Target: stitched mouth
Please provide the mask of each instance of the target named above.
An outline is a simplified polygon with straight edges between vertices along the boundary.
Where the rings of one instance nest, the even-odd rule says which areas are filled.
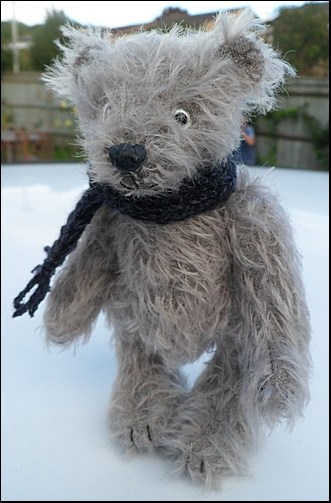
[[[139,173],[131,172],[126,175],[125,175],[120,183],[120,185],[127,189],[131,190],[138,189],[149,189],[154,187],[158,185],[156,183],[152,184],[145,184]]]
[[[137,188],[139,188],[139,181],[137,175],[132,172],[131,172],[124,176],[123,175],[123,179],[120,183],[122,186],[126,188],[131,190]]]

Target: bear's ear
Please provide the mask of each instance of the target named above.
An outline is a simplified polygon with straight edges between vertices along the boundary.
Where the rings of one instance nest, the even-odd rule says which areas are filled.
[[[61,30],[65,39],[65,43],[56,42],[62,53],[62,57],[60,57],[47,69],[42,78],[47,85],[59,95],[67,98],[81,110],[85,111],[91,115],[102,99],[103,93],[98,77],[98,73],[103,66],[103,62],[107,58],[111,45],[112,40],[110,36],[104,36],[101,29],[95,29],[91,28],[83,29],[79,29],[69,25],[65,25]]]
[[[239,71],[248,81],[257,82],[261,80],[263,76],[265,67],[265,61],[262,53],[258,46],[250,39],[244,36],[239,36],[220,46],[219,51],[219,57],[224,58],[229,57],[234,63]]]
[[[214,27],[212,31],[214,54],[216,58],[218,69],[228,76],[229,84],[240,93],[242,97],[258,108],[262,112],[270,110],[274,106],[275,98],[275,90],[285,82],[287,76],[295,76],[295,70],[279,56],[263,38],[262,33],[266,31],[267,26],[259,20],[250,9],[246,8],[237,13],[220,13],[216,19]]]

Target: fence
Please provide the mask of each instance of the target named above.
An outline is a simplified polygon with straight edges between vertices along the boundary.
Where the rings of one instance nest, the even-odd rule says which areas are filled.
[[[75,132],[73,114],[65,100],[60,100],[47,90],[40,79],[40,74],[32,73],[23,73],[19,75],[7,74],[2,78],[1,149],[3,162],[35,160],[73,160],[76,149],[74,145]],[[329,106],[329,80],[325,78],[297,78],[287,86],[287,93],[281,96],[279,103],[280,107],[279,111],[270,113],[265,118],[256,119],[258,162],[262,164],[311,169],[328,169],[328,128]]]
[[[49,91],[40,79],[40,74],[27,72],[18,75],[7,74],[2,79],[1,116],[1,146],[2,162],[19,162],[45,160],[73,160],[73,155],[76,150],[74,143],[75,135],[73,114],[66,100],[60,100]]]
[[[286,92],[279,100],[279,107],[277,111],[272,112],[256,121],[257,137],[257,154],[261,165],[265,163],[280,166],[309,169],[328,169],[329,139],[329,80],[325,78],[297,78],[287,85]]]

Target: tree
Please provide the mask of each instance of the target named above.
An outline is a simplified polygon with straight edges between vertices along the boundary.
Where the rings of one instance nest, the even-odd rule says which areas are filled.
[[[328,2],[319,4],[315,3],[309,3],[299,8],[281,8],[279,17],[272,23],[273,31],[274,44],[282,53],[287,61],[293,65],[297,70],[299,75],[318,75],[320,76],[327,75],[328,71],[329,45],[328,42],[328,27],[329,23]]]
[[[57,40],[63,41],[63,37],[59,29],[63,25],[69,22],[69,20],[63,11],[57,11],[53,9],[48,12],[45,23],[42,25],[36,26],[33,35],[33,41],[31,49],[31,60],[34,69],[38,71],[44,71],[46,65],[49,65],[52,61],[58,55],[59,51],[54,41]]]

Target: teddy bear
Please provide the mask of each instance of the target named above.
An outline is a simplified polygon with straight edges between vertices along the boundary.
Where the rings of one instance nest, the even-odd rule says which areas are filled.
[[[60,45],[63,54],[43,76],[48,85],[76,107],[79,142],[86,156],[89,185],[52,246],[46,248],[46,261],[34,269],[34,276],[14,301],[16,317],[28,311],[32,317],[40,302],[48,295],[44,315],[47,342],[64,347],[88,340],[99,312],[103,311],[113,330],[118,366],[108,418],[110,429],[125,450],[157,452],[174,459],[174,468],[200,483],[219,484],[226,476],[243,474],[264,430],[282,421],[292,424],[301,414],[309,399],[310,355],[310,321],[302,278],[301,263],[290,221],[278,198],[243,166],[234,164],[233,153],[239,145],[241,125],[252,113],[264,113],[276,106],[276,92],[295,71],[262,39],[263,24],[248,8],[238,13],[219,12],[212,29],[195,31],[176,26],[167,32],[156,30],[117,37],[103,29],[63,27],[67,43]],[[193,385],[188,387],[182,368],[207,354],[209,359]],[[62,266],[51,286],[50,281],[57,267]],[[28,302],[24,297],[36,286]]]

